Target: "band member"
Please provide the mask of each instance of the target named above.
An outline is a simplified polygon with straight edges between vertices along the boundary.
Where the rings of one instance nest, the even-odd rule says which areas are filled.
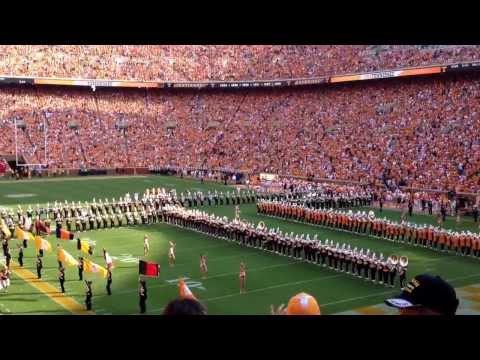
[[[21,268],[22,266],[23,268],[23,258],[24,256],[23,251],[23,247],[19,245],[18,246],[19,250],[18,257],[18,262]]]
[[[78,266],[77,264],[78,268],[79,281],[82,281],[83,279],[84,264],[83,257],[79,257]]]
[[[140,279],[139,292],[139,297],[140,313],[142,314],[146,313],[146,307],[147,293],[147,289],[145,280]]]
[[[147,236],[148,235],[144,235],[144,256],[147,256],[149,252],[149,240]]]
[[[200,271],[202,275],[202,279],[205,279],[207,275],[208,271],[207,264],[207,260],[205,255],[200,255]]]
[[[374,255],[371,262],[370,263],[370,269],[371,281],[375,283],[376,281],[377,262],[377,260],[375,259],[375,255]]]
[[[92,309],[92,299],[93,295],[92,288],[92,281],[85,281],[86,286],[85,299],[86,310],[91,311]]]
[[[169,244],[170,245],[168,254],[169,266],[173,266],[175,263],[175,256],[174,251],[175,247],[175,243],[174,243],[170,241]]]
[[[398,267],[399,277],[400,285],[401,289],[405,288],[406,284],[406,278],[407,268],[399,264],[397,265]]]
[[[397,267],[395,265],[391,265],[389,268],[390,286],[391,287],[393,288],[395,283],[395,279],[397,271]]]
[[[3,256],[7,256],[6,255],[8,251],[8,241],[7,239],[3,239],[2,244]]]
[[[59,274],[58,277],[62,293],[65,293],[64,283],[65,281],[65,270],[62,266],[59,270]]]
[[[41,271],[43,267],[43,263],[41,258],[40,255],[37,255],[36,266],[37,271],[37,275],[38,279],[41,279]]]
[[[112,278],[112,273],[110,268],[109,267],[107,274],[107,284],[106,286],[107,294],[110,295],[112,294],[111,290]]]
[[[246,291],[246,268],[244,263],[242,261],[240,264],[239,278],[240,282],[240,294],[245,293]]]
[[[6,266],[9,267],[10,267],[11,257],[10,249],[8,247],[7,252],[5,256],[6,260]]]
[[[68,231],[72,231],[72,218],[68,217],[66,220],[67,229]]]

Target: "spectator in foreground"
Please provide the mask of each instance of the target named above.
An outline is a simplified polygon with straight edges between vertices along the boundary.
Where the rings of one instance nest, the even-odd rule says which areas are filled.
[[[271,308],[271,315],[321,315],[320,308],[315,298],[307,293],[302,292],[292,297],[289,302],[287,308],[284,308],[284,304],[280,305],[276,310],[272,304]]]
[[[207,315],[207,312],[203,305],[197,301],[193,299],[188,298],[180,299],[171,300],[164,310],[163,315]]]
[[[405,288],[400,295],[395,298],[386,299],[385,303],[390,306],[398,308],[400,315],[455,315],[459,304],[459,300],[453,287],[440,277],[426,274],[415,276]]]

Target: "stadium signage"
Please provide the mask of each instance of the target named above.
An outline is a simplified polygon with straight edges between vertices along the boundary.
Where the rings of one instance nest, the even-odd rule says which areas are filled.
[[[0,83],[9,84],[32,84],[34,83],[34,79],[32,78],[28,78],[10,77],[0,77]]]
[[[447,66],[446,70],[449,71],[453,72],[456,71],[463,71],[480,70],[480,62],[473,62],[471,63],[467,63],[455,64]]]
[[[328,82],[328,78],[314,78],[310,79],[304,79],[294,80],[288,83],[290,84],[295,85],[311,85],[327,83]]]
[[[360,75],[360,79],[363,80],[377,79],[384,78],[396,77],[400,75],[401,71],[380,71],[382,72],[371,73]]]
[[[32,78],[9,76],[0,76],[0,84],[18,84],[53,85],[80,86],[90,86],[93,90],[97,87],[119,87],[142,88],[160,88],[227,89],[269,88],[289,86],[297,86],[314,85],[330,83],[347,82],[411,76],[429,75],[447,72],[462,71],[471,71],[480,70],[480,62],[471,62],[469,63],[460,63],[401,69],[342,75],[326,77],[272,80],[250,81],[244,81],[180,82],[166,82],[144,81],[120,80],[108,80],[57,78]]]
[[[259,175],[261,181],[274,181],[278,179],[278,175],[274,174],[264,173],[260,173],[260,177]]]

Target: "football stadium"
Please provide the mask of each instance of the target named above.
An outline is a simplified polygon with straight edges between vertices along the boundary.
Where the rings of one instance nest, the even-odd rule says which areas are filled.
[[[0,315],[140,315],[187,314],[236,315],[403,315],[480,315],[480,163],[479,72],[480,46],[428,45],[147,45],[0,45],[0,235]]]

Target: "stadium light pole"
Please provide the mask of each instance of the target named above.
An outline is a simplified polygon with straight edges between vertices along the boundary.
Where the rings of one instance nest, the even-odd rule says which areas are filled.
[[[46,115],[44,111],[44,118],[43,116],[44,126],[44,160],[45,166],[48,166],[47,159],[47,128]]]

